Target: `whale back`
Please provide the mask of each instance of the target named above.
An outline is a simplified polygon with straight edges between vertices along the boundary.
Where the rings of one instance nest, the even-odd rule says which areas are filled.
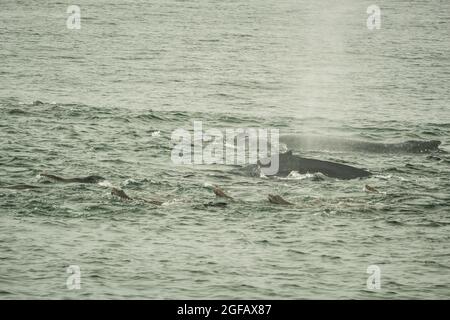
[[[347,165],[333,162],[300,157],[292,153],[292,151],[290,151],[278,155],[279,169],[275,176],[287,176],[293,171],[303,174],[310,173],[321,173],[331,178],[344,179],[352,179],[366,177],[372,175],[368,171]],[[271,162],[276,160],[273,156],[269,159],[262,162],[267,164],[262,165],[260,161],[258,165],[265,167],[270,166]]]
[[[419,140],[413,140],[397,143],[387,143],[371,142],[359,140],[345,139],[330,137],[309,136],[295,135],[285,135],[280,137],[280,141],[290,149],[301,150],[317,150],[340,151],[351,151],[377,153],[425,153],[439,151],[439,147],[442,141],[434,140],[423,141]]]

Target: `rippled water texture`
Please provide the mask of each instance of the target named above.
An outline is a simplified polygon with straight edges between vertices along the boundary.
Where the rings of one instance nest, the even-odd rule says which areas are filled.
[[[449,202],[450,71],[449,46],[450,2],[444,1],[379,1],[383,19],[380,30],[369,31],[366,26],[368,3],[357,1],[255,1],[125,1],[117,2],[81,0],[81,30],[66,29],[68,2],[1,0],[0,21],[0,299],[161,298],[350,298],[355,299],[406,298],[450,298]],[[194,120],[203,121],[203,128],[278,128],[280,134],[363,141],[370,143],[393,143],[411,140],[442,140],[441,152],[421,153],[393,152],[382,153],[316,146],[294,152],[305,157],[339,162],[369,170],[374,176],[361,180],[317,179],[310,174],[270,179],[237,174],[235,166],[215,165],[178,166],[171,163],[171,133],[178,128],[192,129]],[[98,175],[107,178],[106,185],[52,183],[38,176],[43,172],[68,177]],[[161,207],[140,201],[123,201],[111,195],[109,185],[120,187],[132,197],[155,198],[165,202]],[[381,268],[381,290],[367,290],[367,267],[374,264]],[[68,290],[66,267],[77,264],[81,270],[81,290]],[[204,205],[217,203],[210,185],[219,185],[236,200],[224,207]],[[268,203],[267,194],[280,194],[295,205],[283,206]],[[22,183],[40,188],[20,190],[5,187]],[[375,187],[380,193],[364,192],[365,184]]]

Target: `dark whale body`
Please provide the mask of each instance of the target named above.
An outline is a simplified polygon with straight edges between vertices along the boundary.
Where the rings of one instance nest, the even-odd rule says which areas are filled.
[[[56,182],[71,183],[80,183],[95,184],[105,180],[103,177],[97,176],[78,177],[76,178],[64,178],[57,176],[49,174],[43,173],[39,174],[44,177],[48,178]]]
[[[32,185],[24,184],[15,184],[17,185],[12,185],[0,186],[0,188],[15,190],[23,190],[38,189],[41,187]]]
[[[312,174],[317,173],[321,173],[327,177],[346,180],[359,178],[363,178],[371,176],[371,173],[363,169],[356,168],[351,166],[332,162],[300,157],[292,154],[292,150],[278,155],[279,167],[278,172],[273,175],[280,177],[286,177],[293,171],[303,174],[310,173]],[[251,172],[258,172],[258,168],[269,167],[276,158],[272,157],[270,159],[266,159],[262,162],[264,166],[259,160],[257,165],[251,165],[246,167],[246,171],[250,169]]]

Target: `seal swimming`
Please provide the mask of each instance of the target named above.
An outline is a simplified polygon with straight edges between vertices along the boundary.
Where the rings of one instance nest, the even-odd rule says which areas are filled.
[[[310,173],[310,174],[321,173],[327,177],[345,180],[360,178],[365,178],[371,176],[371,173],[363,169],[356,168],[348,165],[327,161],[305,158],[293,154],[291,150],[290,151],[276,155],[262,161],[258,161],[256,165],[250,165],[244,168],[246,172],[250,171],[253,174],[261,172],[261,168],[271,167],[272,161],[278,161],[278,171],[272,175],[280,177],[286,177],[293,171],[303,174]]]
[[[367,185],[365,185],[363,190],[366,192],[375,193],[380,193],[377,189],[366,184]]]
[[[17,185],[12,185],[0,186],[0,188],[6,189],[17,190],[29,190],[38,189],[41,187],[32,185],[24,184],[15,184]]]
[[[233,199],[233,198],[225,193],[221,188],[217,186],[213,186],[213,191],[217,197],[225,198],[229,199]]]
[[[284,199],[280,196],[279,195],[269,194],[268,197],[269,202],[274,204],[287,205],[292,205],[294,204]]]
[[[69,183],[76,183],[95,184],[101,182],[106,180],[106,179],[100,176],[93,175],[91,176],[83,177],[69,178],[65,178],[50,174],[42,173],[41,172],[40,176],[47,178],[56,182]]]
[[[126,194],[123,190],[115,187],[114,186],[111,190],[111,195],[113,195],[119,197],[120,199],[129,201],[136,200],[141,201],[152,204],[157,205],[162,205],[163,203],[162,201],[151,199],[145,199],[138,197],[132,198]]]

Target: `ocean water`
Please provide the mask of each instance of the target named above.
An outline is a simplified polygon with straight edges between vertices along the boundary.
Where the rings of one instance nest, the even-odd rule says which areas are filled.
[[[450,40],[450,1],[377,1],[381,11],[381,29],[368,30],[366,8],[374,3],[354,0],[338,1],[273,0],[193,1],[76,1],[81,10],[81,30],[71,30],[66,27],[68,1],[46,1],[42,3],[13,0],[0,0],[0,299],[154,299],[158,298],[371,299],[448,299],[450,295],[450,180],[450,110]],[[234,165],[175,165],[171,160],[171,134],[178,129],[192,130],[194,120],[202,122],[204,128],[277,128],[282,133],[388,143],[412,140],[441,140],[440,153],[380,153],[346,150],[293,150],[306,157],[341,162],[369,170],[374,176],[361,180],[314,179],[314,175],[292,175],[287,179],[260,178],[237,174]],[[123,201],[111,195],[108,185],[50,183],[38,175],[43,172],[71,178],[98,174],[133,197],[158,198],[165,203],[159,207],[140,201]],[[204,206],[216,200],[210,185],[218,185],[235,198],[225,207]],[[81,268],[81,286],[77,291],[67,287],[69,265]],[[367,287],[368,266],[379,266],[381,289],[371,290]],[[279,194],[295,204],[286,207],[267,202],[267,194]],[[4,187],[24,183],[40,187],[21,191]],[[365,184],[376,187],[381,193],[365,193]]]

